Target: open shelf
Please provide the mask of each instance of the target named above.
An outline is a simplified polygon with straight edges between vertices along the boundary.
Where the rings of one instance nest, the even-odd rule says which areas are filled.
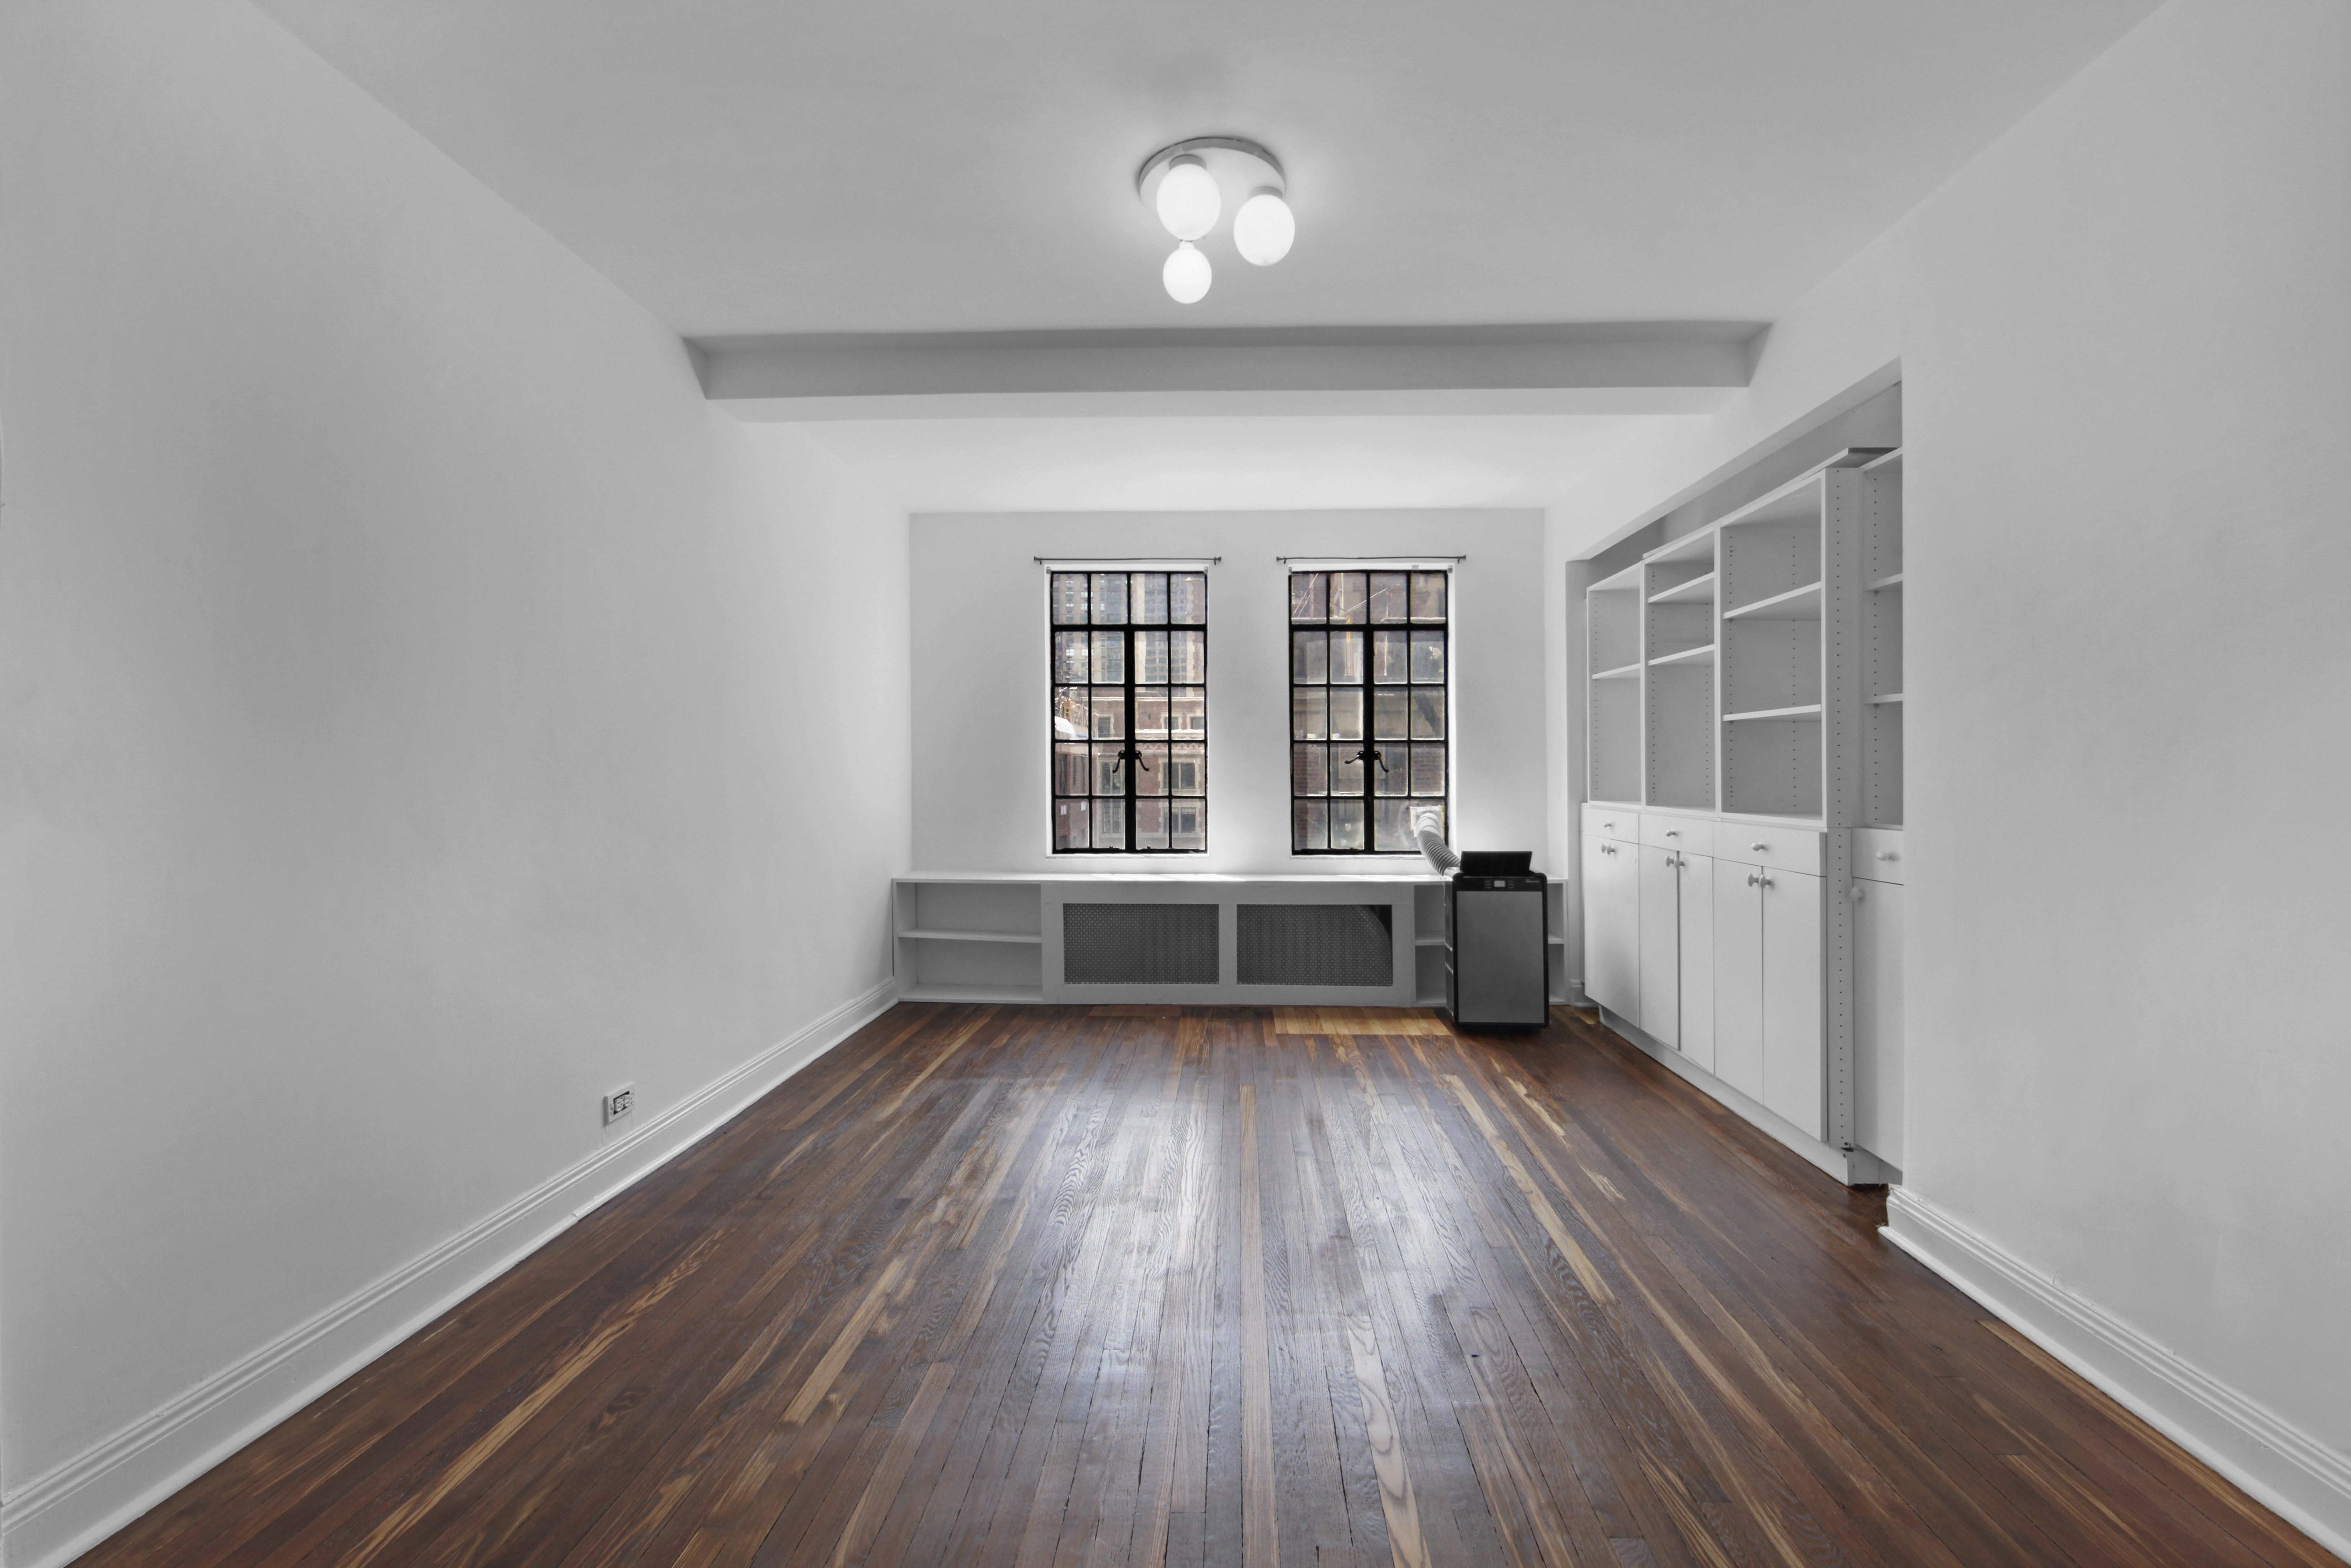
[[[1711,564],[1715,551],[1715,541],[1711,528],[1699,528],[1653,549],[1644,559],[1652,566],[1659,563],[1678,564],[1695,562]]]
[[[1604,680],[1635,678],[1641,674],[1643,666],[1637,662],[1593,674],[1590,678],[1593,680]]]
[[[1823,583],[1814,581],[1723,612],[1723,620],[1817,620],[1822,614]]]
[[[1868,586],[1871,592],[1900,590],[1903,586],[1905,578],[1904,572],[1896,571],[1892,574],[1873,581]]]
[[[1041,945],[1043,939],[1040,934],[973,930],[923,929],[905,929],[898,934],[903,937],[911,940],[1008,943]]]
[[[1655,658],[1649,662],[1651,669],[1711,665],[1715,652],[1714,645],[1710,643],[1704,646],[1684,650]]]
[[[1701,575],[1651,594],[1647,601],[1651,604],[1700,603],[1710,604],[1714,601],[1717,574],[1711,570]]]
[[[1811,819],[1823,816],[1823,720],[1818,704],[1792,710],[1764,710],[1731,716],[1723,729],[1722,809],[1726,813]]]
[[[939,985],[921,985],[901,989],[900,999],[913,1001],[974,1003],[1040,1003],[1043,1000],[1042,986],[943,984]]]
[[[1620,679],[1593,680],[1588,686],[1587,791],[1589,798],[1638,802],[1642,793],[1643,742],[1642,682]]]
[[[1763,720],[1817,718],[1823,712],[1822,704],[1814,703],[1784,707],[1726,714],[1722,716],[1727,724]]]
[[[1904,693],[1897,692],[1884,694],[1871,697],[1869,701],[1874,704],[1899,704],[1905,701]]]
[[[893,883],[894,971],[904,999],[948,1002],[1042,1002],[1044,939],[1040,896],[1036,884],[903,877]]]

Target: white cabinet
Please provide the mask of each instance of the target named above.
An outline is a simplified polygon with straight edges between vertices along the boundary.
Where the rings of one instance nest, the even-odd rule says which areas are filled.
[[[1712,857],[1676,852],[1678,883],[1679,1049],[1697,1064],[1712,1071],[1715,1064],[1716,960],[1714,936],[1714,880],[1717,863]]]
[[[1822,877],[1766,867],[1758,874],[1761,908],[1761,1026],[1764,1104],[1816,1139],[1824,1135],[1823,914]]]
[[[1823,1134],[1823,927],[1822,877],[1718,860],[1713,863],[1715,1073],[1816,1139]]]
[[[1677,848],[1646,843],[1639,847],[1617,846],[1617,858],[1637,858],[1639,1011],[1614,1009],[1657,1042],[1679,1050],[1711,1071],[1715,1051],[1714,861],[1708,856],[1688,854]]]
[[[1585,991],[1593,1001],[1625,1019],[1637,1020],[1640,1014],[1639,889],[1635,846],[1589,835],[1583,841],[1585,967]]]
[[[1639,946],[1640,1010],[1635,1018],[1640,1028],[1665,1046],[1680,1046],[1679,873],[1674,850],[1644,846],[1620,852],[1637,858],[1640,923]]]
[[[1898,883],[1870,880],[1854,883],[1855,1014],[1856,1085],[1856,1144],[1897,1167],[1904,1162],[1904,1089],[1902,956],[1905,887]]]
[[[1759,1103],[1764,1095],[1763,1020],[1763,933],[1760,868],[1718,858],[1714,865],[1713,894],[1715,1073],[1731,1087]]]

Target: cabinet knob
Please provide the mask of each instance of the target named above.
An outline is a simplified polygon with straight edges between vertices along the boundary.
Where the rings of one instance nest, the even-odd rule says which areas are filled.
[[[1758,841],[1750,843],[1750,848],[1751,852],[1767,852],[1770,846],[1765,842]]]
[[[1668,839],[1677,839],[1679,835],[1677,831],[1667,831],[1664,835]]]
[[[1865,896],[1865,887],[1861,883],[1855,883],[1849,888],[1849,897],[1854,902],[1862,902]]]
[[[1894,862],[1899,859],[1898,854],[1893,852],[1881,851],[1876,852],[1876,858],[1882,862]]]
[[[1757,873],[1750,873],[1746,878],[1746,884],[1751,887],[1760,886],[1761,879]]]
[[[1759,876],[1758,881],[1760,886],[1763,888],[1768,889],[1774,885],[1771,880],[1767,876]]]

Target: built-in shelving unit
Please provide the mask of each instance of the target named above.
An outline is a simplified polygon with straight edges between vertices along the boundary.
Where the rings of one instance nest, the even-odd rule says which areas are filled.
[[[1858,474],[1864,489],[1856,532],[1857,577],[1868,585],[1855,609],[1858,647],[1855,677],[1859,692],[1871,695],[1857,720],[1860,761],[1856,825],[1896,828],[1903,823],[1904,729],[1907,708],[1903,653],[1905,594],[1901,454],[1897,449],[1863,465]]]
[[[1644,772],[1641,800],[1646,803],[1685,807],[1708,804],[1713,789],[1718,628],[1716,612],[1719,581],[1712,550],[1702,542],[1677,541],[1650,554],[1638,567],[1644,592],[1643,648],[1646,672],[1644,696]]]
[[[1227,1005],[1441,1006],[1446,993],[1447,882],[1427,871],[1392,876],[1019,874],[913,875],[893,883],[892,936],[900,996],[906,1000],[978,1003],[1183,1001]],[[1552,1000],[1566,1000],[1570,970],[1564,945],[1564,883],[1553,881],[1547,890],[1552,942],[1546,954]],[[1196,954],[1205,970],[1172,976],[1155,955],[1184,944],[1187,935],[1213,940]],[[1100,919],[1104,909],[1137,915],[1104,937]],[[1134,976],[1099,973],[1106,949],[1112,961],[1139,965]],[[1080,956],[1071,946],[1073,929],[1091,946]],[[1265,973],[1266,962],[1292,967],[1288,975]],[[1348,912],[1335,921],[1316,917],[1316,910]]]
[[[896,969],[902,998],[913,1000],[991,1002],[1036,1002],[1043,1000],[1041,906],[1037,884],[998,880],[961,881],[941,879],[893,883],[893,912]]]
[[[1636,804],[1642,798],[1643,748],[1643,694],[1646,668],[1643,636],[1644,570],[1638,565],[1594,585],[1587,596],[1587,668],[1595,673],[1587,686],[1588,794],[1593,799]]]
[[[1847,1177],[1880,1167],[1852,1151],[1864,1086],[1855,1076],[1852,836],[1902,826],[1904,569],[1899,450],[1855,449],[1660,547],[1587,591],[1589,744],[1583,890],[1585,990],[1619,1021],[1696,1063],[1739,1104],[1763,1107],[1762,1122]],[[1763,984],[1759,1014],[1756,976],[1784,962]]]

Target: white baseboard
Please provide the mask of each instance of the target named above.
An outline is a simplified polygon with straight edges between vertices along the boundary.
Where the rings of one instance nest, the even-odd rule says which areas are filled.
[[[2338,1556],[2351,1563],[2351,1460],[2239,1391],[2206,1374],[2097,1305],[2029,1267],[1913,1191],[1897,1186],[1888,1193],[1888,1221],[1881,1233],[2055,1357]]]
[[[17,1568],[56,1568],[97,1543],[414,1333],[418,1328],[519,1262],[591,1210],[698,1141],[884,1011],[895,1001],[896,981],[885,978],[657,1116],[625,1139],[605,1146],[485,1218],[27,1484],[0,1505],[0,1563]]]

